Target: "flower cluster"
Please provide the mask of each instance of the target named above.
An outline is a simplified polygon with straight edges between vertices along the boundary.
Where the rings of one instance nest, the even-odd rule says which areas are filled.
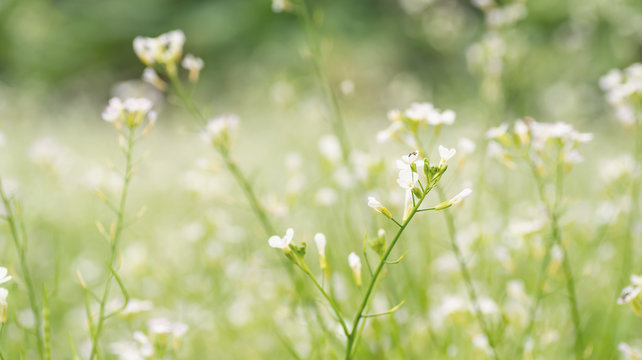
[[[186,54],[181,62],[185,40],[185,34],[180,30],[175,30],[160,35],[154,38],[148,37],[136,37],[133,43],[133,47],[136,54],[139,58],[147,67],[143,73],[143,80],[153,85],[161,90],[165,90],[167,86],[165,82],[158,74],[159,73],[166,75],[172,80],[177,74],[177,64],[180,63],[188,72],[188,77],[191,82],[197,82],[200,72],[204,65],[203,60],[191,54]]]
[[[403,111],[397,110],[392,110],[388,112],[388,118],[391,123],[388,128],[377,133],[377,142],[382,143],[391,138],[417,149],[420,145],[418,142],[419,131],[421,127],[425,127],[429,125],[434,127],[437,133],[442,125],[452,125],[455,121],[456,115],[454,111],[450,110],[441,110],[435,107],[430,103],[413,103],[409,108]]]
[[[123,101],[119,97],[110,98],[108,105],[102,113],[102,118],[106,121],[114,124],[117,129],[120,129],[123,125],[129,129],[133,129],[137,127],[147,120],[147,125],[144,130],[144,133],[149,132],[156,122],[157,116],[156,112],[151,110],[153,105],[150,99],[142,98],[128,98]]]
[[[8,291],[6,288],[0,287],[0,323],[5,323],[7,320],[7,314],[8,302],[7,304]],[[10,281],[12,277],[8,275],[8,270],[4,267],[0,267],[0,284]]]
[[[610,70],[607,74],[600,78],[599,85],[606,93],[607,101],[614,107],[616,117],[625,125],[631,125],[635,123],[636,111],[639,111],[642,106],[642,63],[636,63],[631,65],[623,71],[616,69]]]
[[[491,128],[486,132],[486,136],[489,140],[487,155],[495,158],[511,169],[515,166],[513,159],[514,153],[525,156],[536,165],[537,169],[540,173],[546,173],[545,162],[550,159],[561,161],[568,171],[574,165],[584,160],[577,150],[578,144],[593,140],[593,133],[580,133],[569,124],[563,122],[551,123],[538,122],[530,118],[518,119],[509,132],[509,125],[505,123],[497,127]]]
[[[216,147],[222,147],[227,149],[235,139],[238,132],[239,122],[238,116],[230,114],[231,115],[222,115],[209,120],[202,135],[205,142]]]
[[[527,11],[525,4],[524,5],[525,0],[521,0],[505,5],[501,6],[493,0],[473,0],[472,3],[484,12],[487,25],[492,28],[500,28],[509,26],[526,17]]]

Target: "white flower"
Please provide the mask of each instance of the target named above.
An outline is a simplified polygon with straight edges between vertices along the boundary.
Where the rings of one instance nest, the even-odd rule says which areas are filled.
[[[625,355],[627,360],[637,360],[642,359],[642,353],[626,344],[627,343],[620,343],[618,346],[618,350],[623,354]]]
[[[383,130],[378,132],[376,136],[376,139],[378,143],[383,143],[385,142],[392,137],[396,136],[399,131],[403,128],[403,123],[399,121],[393,121],[389,127]]]
[[[270,247],[277,248],[284,250],[285,251],[289,250],[289,245],[292,240],[294,234],[294,230],[292,228],[288,228],[284,237],[282,238],[278,236],[271,236],[268,241]]]
[[[154,69],[150,67],[146,67],[143,72],[142,79],[144,81],[152,85],[158,89],[162,91],[166,89],[167,88],[167,84],[160,78]]]
[[[640,293],[642,289],[640,287],[636,286],[626,286],[622,291],[616,303],[620,305],[624,304],[629,303],[635,299]]]
[[[412,190],[416,184],[418,180],[418,173],[414,172],[408,168],[409,169],[403,169],[399,171],[397,182],[401,188],[408,190]]]
[[[229,146],[236,136],[239,126],[239,119],[237,115],[231,114],[225,114],[209,120],[203,134],[203,138],[206,142],[216,146]]]
[[[623,76],[621,71],[617,69],[611,69],[608,73],[600,78],[599,83],[600,87],[604,90],[610,90],[621,84],[623,79]]]
[[[272,11],[276,13],[279,13],[284,11],[288,11],[291,7],[290,1],[288,0],[272,0]]]
[[[442,112],[430,103],[412,103],[408,109],[403,113],[407,118],[416,122],[436,126],[443,124],[450,125],[454,123],[456,115],[453,110],[446,110]]]
[[[181,64],[185,69],[189,71],[188,75],[190,82],[195,82],[198,80],[200,72],[203,68],[204,64],[203,60],[191,54],[186,54]]]
[[[352,270],[354,279],[357,286],[361,286],[362,281],[361,276],[361,261],[359,257],[356,253],[352,252],[351,252],[348,257],[348,261],[349,265]]]
[[[486,138],[491,139],[497,139],[505,135],[508,129],[508,124],[503,122],[500,126],[491,128],[486,132]]]
[[[139,125],[147,118],[152,125],[156,119],[156,113],[151,111],[153,104],[150,99],[142,98],[128,98],[124,101],[117,97],[114,98],[110,99],[108,105],[102,113],[102,118],[106,121],[112,123],[118,128],[120,128],[122,122],[127,127],[133,128]]]
[[[440,145],[438,149],[439,149],[440,156],[441,158],[440,162],[440,166],[442,166],[446,165],[447,161],[453,157],[456,153],[456,149],[452,148],[453,149],[449,149],[445,147]]]
[[[324,234],[320,233],[316,233],[314,237],[315,242],[318,249],[319,254],[321,257],[325,257],[326,238]]]
[[[441,203],[439,205],[435,206],[435,210],[441,210],[458,204],[468,197],[472,194],[472,190],[470,188],[466,188],[452,198],[451,199]]]
[[[7,268],[3,267],[0,267],[0,284],[2,284],[11,280],[12,278],[12,277],[8,275],[8,271]]]
[[[368,197],[368,206],[380,213],[391,219],[393,217],[392,216],[388,209],[383,206],[378,200],[373,197]]]
[[[175,30],[161,35],[155,38],[143,37],[135,37],[133,44],[134,51],[143,63],[148,66],[158,63],[168,67],[167,71],[175,71],[175,64],[181,56],[185,39],[184,33],[180,30]]]
[[[130,299],[127,304],[125,308],[121,313],[121,315],[129,315],[151,310],[153,308],[153,304],[151,301],[145,300],[134,299]]]

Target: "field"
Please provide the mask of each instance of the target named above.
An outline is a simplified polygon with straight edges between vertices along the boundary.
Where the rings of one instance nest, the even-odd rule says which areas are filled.
[[[79,1],[6,0],[0,6],[0,360],[101,359],[138,360],[209,359],[642,359],[642,194],[642,2],[635,0],[375,0]]]

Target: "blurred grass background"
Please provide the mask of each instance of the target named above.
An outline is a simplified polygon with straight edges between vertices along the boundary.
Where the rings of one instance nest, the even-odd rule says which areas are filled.
[[[234,151],[255,182],[264,200],[277,199],[290,210],[278,220],[279,228],[296,227],[296,239],[309,241],[317,230],[327,234],[330,260],[335,263],[346,293],[341,300],[349,314],[355,310],[358,291],[350,286],[346,255],[358,250],[365,231],[372,235],[385,223],[364,206],[366,191],[386,192],[394,183],[394,170],[380,171],[364,188],[339,190],[339,201],[328,209],[313,202],[317,188],[336,185],[316,146],[319,135],[331,132],[320,93],[306,51],[304,27],[292,13],[274,14],[269,1],[241,0],[201,1],[90,1],[0,0],[0,129],[8,137],[0,155],[3,175],[18,179],[32,242],[31,257],[36,278],[57,291],[52,300],[55,359],[68,357],[67,332],[81,349],[87,333],[82,326],[82,291],[73,273],[80,268],[89,283],[98,286],[103,281],[106,246],[95,231],[94,219],[109,221],[109,213],[94,195],[88,173],[104,167],[105,158],[119,165],[116,135],[99,117],[108,97],[130,91],[156,98],[160,114],[159,124],[140,147],[152,153],[134,181],[130,213],[146,203],[150,211],[126,236],[123,277],[134,296],[153,299],[157,314],[184,321],[192,327],[178,358],[287,358],[285,348],[274,338],[276,316],[284,334],[297,340],[297,349],[315,359],[334,358],[331,341],[322,330],[308,334],[301,329],[316,321],[303,311],[282,306],[298,295],[241,196],[208,147],[200,143],[195,125],[163,95],[137,81],[143,68],[132,50],[132,40],[137,35],[154,36],[175,28],[186,32],[185,50],[206,60],[200,83],[192,90],[209,116],[229,111],[242,115],[241,138]],[[583,131],[596,132],[596,141],[582,150],[588,160],[570,176],[568,236],[581,244],[572,253],[581,280],[578,285],[588,338],[599,348],[604,323],[619,288],[613,279],[618,272],[618,258],[599,256],[613,249],[600,247],[603,237],[592,216],[595,207],[625,190],[603,188],[594,181],[599,169],[599,159],[629,149],[631,139],[615,122],[596,82],[608,69],[624,67],[642,58],[642,2],[635,0],[544,0],[527,2],[527,17],[501,32],[507,47],[502,80],[505,99],[500,105],[485,100],[479,75],[469,70],[466,58],[468,48],[483,37],[486,29],[482,12],[467,1],[441,0],[310,0],[322,39],[323,65],[335,89],[346,79],[355,84],[354,93],[342,94],[340,100],[352,142],[360,149],[384,157],[388,165],[407,149],[394,145],[377,145],[374,134],[387,125],[386,110],[406,107],[411,101],[430,101],[440,108],[453,108],[458,114],[456,129],[444,130],[442,141],[452,146],[462,134],[478,140],[486,127],[527,115],[542,121],[568,121]],[[430,334],[428,311],[447,293],[457,292],[447,286],[460,277],[433,264],[448,248],[441,219],[424,218],[421,226],[410,230],[402,247],[411,251],[400,270],[391,271],[381,286],[396,300],[408,300],[398,318],[401,330],[389,320],[375,322],[362,351],[363,358],[443,358],[453,344],[459,348],[457,359],[481,356],[470,345],[470,328],[476,327],[472,317],[457,319],[438,335]],[[506,295],[505,281],[520,277],[532,291],[536,280],[536,265],[507,268],[495,261],[497,242],[507,246],[504,229],[513,217],[537,217],[536,195],[527,175],[503,171],[497,164],[489,164],[485,241],[470,245],[476,254],[475,277],[486,294],[499,303]],[[557,330],[562,340],[543,351],[542,358],[568,358],[571,331],[562,294],[555,292],[540,329]],[[303,154],[307,190],[288,200],[284,178],[284,156],[293,151]],[[33,160],[33,143],[42,137],[54,138],[64,163]],[[453,194],[468,180],[474,180],[479,162],[469,158],[466,169],[451,174],[447,189]],[[110,323],[105,343],[125,338],[145,320]],[[34,343],[14,327],[2,346],[15,355]],[[619,330],[623,337],[636,339],[639,319],[626,319]],[[24,309],[24,295],[15,284],[9,301],[15,315]],[[10,264],[15,257],[6,237],[0,241],[0,265]],[[627,230],[621,218],[608,233],[615,241]],[[461,214],[460,224],[473,223],[472,205]],[[615,357],[614,347],[591,355],[599,359]],[[514,264],[528,264],[528,255],[516,254]]]

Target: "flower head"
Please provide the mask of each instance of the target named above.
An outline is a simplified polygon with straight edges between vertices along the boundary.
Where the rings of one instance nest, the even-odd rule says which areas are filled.
[[[234,138],[235,138],[238,131],[239,124],[239,120],[238,116],[229,114],[231,115],[222,115],[208,121],[203,137],[205,141],[215,146],[220,146],[229,147]]]
[[[114,124],[115,128],[120,128],[122,124],[131,129],[132,129],[138,126],[147,118],[151,126],[156,120],[156,113],[151,110],[153,105],[150,99],[142,98],[128,98],[124,101],[117,97],[113,97],[109,101],[108,105],[102,113],[102,118],[106,121]]]
[[[12,278],[12,277],[8,275],[8,271],[7,268],[3,267],[0,267],[0,284],[2,284],[11,280]]]
[[[184,68],[188,70],[188,75],[190,82],[194,82],[198,81],[199,75],[204,65],[204,63],[202,59],[195,56],[191,54],[186,54],[181,64]]]
[[[275,236],[271,236],[268,241],[270,247],[281,249],[285,251],[289,251],[289,245],[293,239],[294,231],[292,228],[288,228],[284,237]]]
[[[372,197],[368,197],[368,206],[380,213],[384,215],[390,219],[392,218],[392,215],[389,210],[382,205],[376,198]]]
[[[445,166],[448,160],[452,158],[456,153],[456,149],[452,148],[453,149],[449,149],[445,147],[440,145],[438,149],[439,149],[439,153],[441,158],[440,161],[440,167]]]
[[[159,64],[166,67],[169,72],[175,71],[177,62],[182,55],[183,47],[185,40],[185,34],[180,30],[175,30],[160,35],[154,38],[146,37],[136,37],[133,43],[133,47],[136,54],[143,63],[148,66]]]
[[[452,198],[436,206],[435,205],[435,210],[440,210],[445,209],[454,205],[458,204],[468,197],[472,194],[472,190],[470,188],[466,188]]]

